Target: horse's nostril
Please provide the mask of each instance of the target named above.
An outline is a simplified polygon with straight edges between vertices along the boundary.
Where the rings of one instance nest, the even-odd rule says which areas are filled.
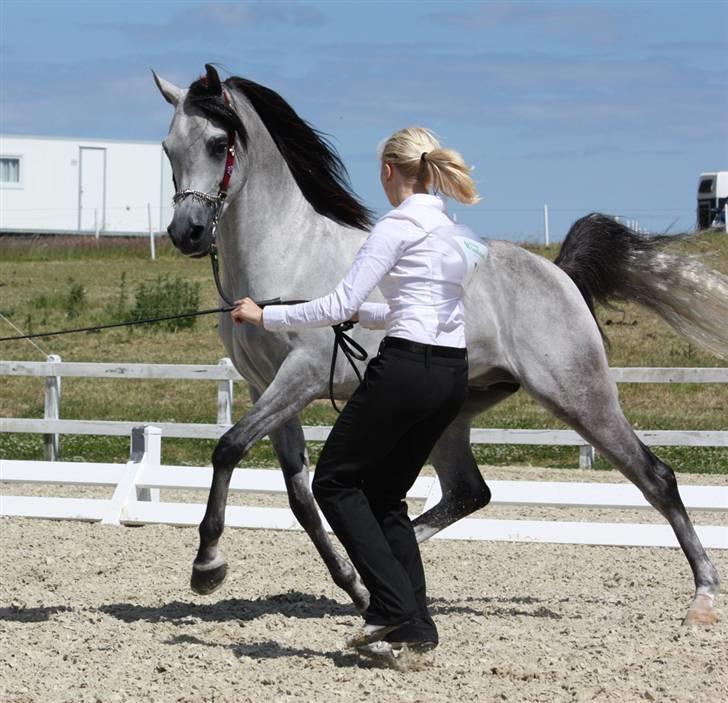
[[[175,236],[174,227],[172,223],[171,222],[167,228],[167,232],[170,237],[174,242],[175,240]]]
[[[190,230],[190,240],[193,242],[199,242],[203,234],[205,229],[203,225],[193,225]]]

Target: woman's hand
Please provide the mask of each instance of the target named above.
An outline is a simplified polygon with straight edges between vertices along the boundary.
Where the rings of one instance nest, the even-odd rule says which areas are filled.
[[[231,312],[231,316],[234,322],[239,323],[248,322],[262,327],[262,317],[263,313],[262,308],[257,305],[251,298],[248,297],[234,302],[236,306]]]

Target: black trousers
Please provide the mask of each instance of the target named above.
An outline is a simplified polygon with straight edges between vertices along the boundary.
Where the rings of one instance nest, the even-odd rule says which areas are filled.
[[[468,363],[466,357],[444,357],[435,355],[438,350],[449,351],[447,347],[432,347],[423,354],[389,346],[392,339],[385,336],[377,356],[369,362],[363,380],[339,416],[323,448],[313,479],[313,492],[321,509],[372,595],[365,621],[369,624],[410,623],[397,633],[405,632],[405,639],[437,639],[437,631],[427,609],[425,577],[419,550],[404,500],[437,440],[461,409],[467,390]]]

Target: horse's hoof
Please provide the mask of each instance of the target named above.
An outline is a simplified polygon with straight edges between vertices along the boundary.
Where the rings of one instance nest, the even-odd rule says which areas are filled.
[[[221,587],[225,580],[227,575],[227,564],[224,563],[214,568],[206,570],[193,567],[190,585],[192,591],[199,595],[208,595],[214,592]]]
[[[713,609],[708,610],[695,608],[690,608],[687,613],[685,618],[682,624],[686,626],[696,625],[705,626],[713,626],[718,620],[717,612]]]
[[[701,594],[696,596],[684,619],[683,624],[688,626],[692,625],[709,626],[714,625],[718,620],[718,615],[713,606],[713,599],[706,595]]]

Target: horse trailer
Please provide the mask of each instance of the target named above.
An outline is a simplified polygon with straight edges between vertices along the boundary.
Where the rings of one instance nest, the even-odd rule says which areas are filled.
[[[12,135],[0,135],[0,233],[65,233],[130,235],[164,231],[171,218],[173,189],[171,167],[159,141],[149,142],[103,139],[66,138]]]
[[[700,174],[697,197],[697,224],[699,230],[710,228],[716,218],[720,218],[728,201],[728,171],[720,171],[718,172],[704,173]]]

